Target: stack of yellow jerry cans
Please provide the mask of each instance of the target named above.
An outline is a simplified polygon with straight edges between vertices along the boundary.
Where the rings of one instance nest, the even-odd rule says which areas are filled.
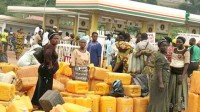
[[[191,78],[191,82],[190,89],[188,95],[188,112],[200,112],[200,95],[199,97],[200,93],[200,71],[194,71]]]
[[[147,111],[148,103],[148,97],[142,98],[144,97],[140,97],[141,95],[141,87],[138,85],[131,85],[132,78],[130,74],[122,73],[115,73],[103,68],[96,67],[92,66],[90,66],[90,80],[89,82],[85,82],[70,80],[67,81],[65,87],[66,87],[65,92],[61,92],[61,94],[66,104],[65,103],[65,109],[69,108],[70,107],[66,105],[71,105],[71,107],[76,107],[77,109],[71,109],[73,110],[68,109],[67,112],[78,112],[78,108],[83,108],[81,107],[88,108],[85,110],[90,109],[93,112],[145,112]],[[112,83],[116,80],[121,80],[123,85],[125,97],[118,97],[118,98],[110,96],[109,95],[111,89]],[[56,107],[55,106],[54,111],[55,109],[60,107]]]
[[[122,73],[116,73],[112,72],[112,67],[109,66],[108,69],[98,67],[94,67],[91,63],[89,73],[90,78],[88,82],[76,81],[71,79],[72,73],[72,69],[70,68],[70,64],[62,61],[59,65],[59,70],[55,74],[53,81],[53,90],[59,90],[65,102],[63,105],[58,105],[52,108],[51,112],[146,112],[148,104],[148,97],[141,97],[141,87],[138,85],[131,85],[132,78],[130,74]],[[10,64],[2,63],[4,64],[0,64],[0,73],[5,73],[4,76],[11,75],[16,77],[15,83],[12,81],[5,82],[1,82],[1,78],[8,78],[6,77],[0,76],[0,112],[31,112],[33,109],[31,102],[32,97],[34,93],[38,77],[38,69],[39,65],[35,65],[24,67],[18,67],[14,65]],[[112,87],[112,83],[116,80],[121,80],[123,85],[125,97],[115,97],[109,96]],[[198,92],[200,89],[195,86],[197,88],[191,88],[191,92],[189,95],[189,102],[197,102],[195,98],[200,99],[198,95],[200,92]],[[191,85],[196,85],[200,82],[195,82]],[[197,77],[194,73],[193,77]],[[198,104],[197,108],[200,107]],[[7,73],[12,72],[13,73]]]
[[[8,63],[0,63],[0,112],[32,112],[33,108],[32,103],[31,105],[31,100],[34,92],[38,77],[38,69],[39,65],[34,65],[23,67],[19,67],[15,65]],[[65,87],[66,83],[64,84],[63,84],[59,81],[55,79],[53,79],[53,89],[55,89],[61,91],[65,91]]]

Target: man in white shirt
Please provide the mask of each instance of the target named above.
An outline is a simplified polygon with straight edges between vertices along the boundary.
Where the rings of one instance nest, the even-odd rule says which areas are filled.
[[[69,34],[70,33],[66,32],[66,36],[62,39],[65,40],[69,40],[70,39]]]
[[[35,37],[33,41],[33,45],[40,43],[38,42],[41,41],[41,31],[39,31],[35,36]]]
[[[117,56],[118,50],[116,46],[116,43],[118,42],[116,42],[112,44],[112,48],[111,52],[112,56]]]
[[[137,42],[138,54],[139,55],[140,54],[141,56],[140,52],[141,54],[141,51],[148,50],[155,51],[155,50],[154,46],[150,43],[148,41],[148,35],[146,33],[142,33],[141,36],[141,40],[138,44]]]
[[[43,30],[41,25],[39,25],[39,26],[35,28],[34,35],[38,34],[38,33],[40,30],[43,34]]]
[[[137,47],[136,57],[140,57],[140,62],[144,62],[145,63],[140,63],[139,66],[140,66],[140,70],[137,70],[141,72],[144,68],[144,66],[148,65],[152,65],[151,61],[149,60],[152,60],[154,52],[156,52],[156,50],[153,45],[149,42],[148,41],[148,35],[146,33],[142,33],[141,36],[141,40],[138,44],[137,42],[137,46],[136,49]]]
[[[116,62],[116,58],[118,53],[118,48],[117,50],[116,44],[118,40],[116,37],[116,42],[112,44],[111,49],[111,53],[112,59],[111,64],[114,69],[114,67]]]
[[[65,44],[70,44],[70,40],[69,33],[67,31],[65,34],[65,37],[63,37],[63,40]]]
[[[48,35],[49,35],[50,30],[48,28],[47,30],[43,35],[42,46],[44,46],[49,43]]]
[[[59,43],[63,43],[62,31],[60,30],[58,31],[59,39]]]

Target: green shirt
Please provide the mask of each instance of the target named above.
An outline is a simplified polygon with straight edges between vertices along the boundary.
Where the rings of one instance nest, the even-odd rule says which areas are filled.
[[[190,47],[191,61],[192,62],[199,62],[200,60],[200,47],[196,46],[198,45],[192,45],[194,46]]]

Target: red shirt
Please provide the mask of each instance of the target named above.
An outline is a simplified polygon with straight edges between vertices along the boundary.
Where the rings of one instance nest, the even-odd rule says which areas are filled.
[[[169,62],[171,62],[172,54],[174,50],[174,46],[169,46],[167,49],[167,56],[166,56]]]

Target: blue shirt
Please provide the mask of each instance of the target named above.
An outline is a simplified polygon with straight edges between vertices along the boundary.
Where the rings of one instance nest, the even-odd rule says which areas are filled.
[[[101,57],[102,47],[100,43],[98,42],[94,42],[90,41],[88,44],[87,50],[90,54],[90,63],[93,63],[95,65],[93,66],[98,66],[99,65],[99,61],[98,58]]]

